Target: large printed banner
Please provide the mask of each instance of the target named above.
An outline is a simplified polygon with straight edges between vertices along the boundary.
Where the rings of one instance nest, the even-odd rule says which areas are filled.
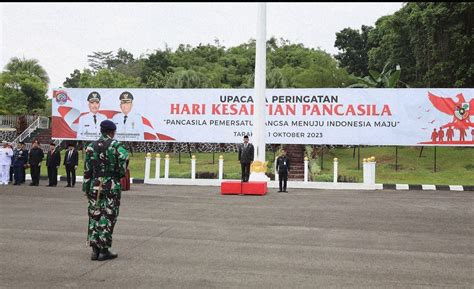
[[[267,89],[266,94],[266,142],[280,144],[401,145],[429,145],[474,146],[474,106],[473,89],[423,89]],[[79,140],[96,140],[99,136],[101,120],[111,119],[117,126],[116,139],[123,141],[157,141],[235,143],[241,142],[244,135],[249,135],[252,142],[252,133],[255,96],[253,89],[104,89],[85,88],[55,90],[53,97],[52,138]]]

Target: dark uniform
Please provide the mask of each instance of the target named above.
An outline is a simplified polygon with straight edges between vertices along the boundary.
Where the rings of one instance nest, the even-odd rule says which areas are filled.
[[[238,160],[240,161],[241,165],[241,173],[242,181],[244,182],[248,182],[250,173],[250,167],[251,163],[254,159],[254,148],[252,144],[250,143],[246,143],[248,144],[241,144],[238,148]]]
[[[91,259],[100,261],[116,257],[117,255],[107,250],[112,246],[112,236],[119,212],[121,196],[121,190],[120,179],[125,176],[126,167],[126,163],[128,159],[128,153],[121,143],[114,139],[110,138],[107,134],[103,133],[99,140],[90,144],[86,149],[84,169],[84,176],[83,189],[88,199],[88,214],[89,218],[88,233],[87,239],[89,244],[93,249],[93,253]],[[101,132],[104,128],[116,130],[115,124],[108,120],[101,122]]]
[[[277,157],[277,165],[276,163],[278,173],[279,175],[279,192],[286,192],[287,188],[288,172],[289,174],[290,166],[290,161],[288,157],[289,156],[284,155]]]
[[[61,162],[61,158],[59,150],[56,146],[53,151],[50,150],[47,154],[47,158],[46,163],[48,171],[48,176],[49,182],[48,186],[52,186],[53,187],[57,186],[57,177],[58,167],[60,166]],[[55,144],[50,144],[53,145]]]
[[[15,179],[14,185],[19,185],[24,182],[25,176],[25,166],[28,162],[28,150],[24,149],[18,149],[18,148],[14,150],[14,151],[12,164],[14,173],[14,181]]]
[[[76,149],[72,146],[74,145],[69,145],[69,147],[73,147],[71,151],[70,149],[66,150],[64,157],[64,162],[63,164],[65,167],[67,178],[67,187],[73,187],[75,186],[76,178],[76,170],[78,163],[78,153]]]
[[[33,147],[32,149],[31,147],[29,154],[29,158],[30,172],[32,181],[30,185],[33,186],[38,186],[39,184],[40,172],[41,167],[41,163],[44,159],[44,155],[43,150],[39,147]]]

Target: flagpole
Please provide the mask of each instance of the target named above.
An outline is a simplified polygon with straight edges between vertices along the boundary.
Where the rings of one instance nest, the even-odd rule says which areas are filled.
[[[253,142],[255,149],[255,161],[265,162],[265,137],[266,132],[265,125],[265,101],[266,79],[266,3],[257,3],[257,26],[256,49],[255,79],[254,83],[255,87],[253,126],[252,134],[253,138]],[[267,176],[262,172],[258,173],[252,172],[250,179],[253,180],[269,180]]]

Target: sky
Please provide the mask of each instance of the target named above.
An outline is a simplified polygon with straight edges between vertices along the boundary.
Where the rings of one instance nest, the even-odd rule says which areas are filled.
[[[205,2],[169,3],[89,3],[0,3],[0,50],[2,71],[12,57],[35,58],[44,67],[50,78],[49,96],[54,88],[61,87],[66,78],[76,69],[82,70],[88,66],[87,55],[95,51],[116,51],[120,48],[126,49],[137,57],[167,46],[174,50],[180,44],[198,45],[212,43],[218,38],[220,45],[227,47],[235,46],[256,38],[257,3],[242,2],[214,3]],[[338,50],[334,47],[335,33],[347,27],[358,29],[363,25],[374,25],[375,21],[382,16],[392,14],[403,6],[403,2],[331,3],[280,3],[267,3],[267,39],[273,36],[286,39],[293,43],[302,43],[305,47],[318,48],[332,54],[337,54]]]

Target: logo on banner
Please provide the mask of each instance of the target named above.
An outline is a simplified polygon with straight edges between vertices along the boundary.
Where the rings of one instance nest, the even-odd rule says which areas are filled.
[[[462,121],[463,120],[467,119],[469,116],[469,111],[470,105],[467,103],[462,103],[460,107],[456,107],[456,112],[455,110],[454,114],[457,119]]]
[[[431,144],[461,144],[472,143],[466,138],[471,129],[474,131],[474,124],[470,119],[471,115],[474,115],[474,98],[469,101],[466,101],[462,93],[456,94],[457,102],[453,98],[445,97],[440,97],[428,92],[429,99],[433,106],[439,111],[452,117],[452,120],[433,128],[431,135]],[[432,125],[435,121],[434,119],[431,123]]]
[[[67,101],[69,98],[66,92],[64,91],[57,91],[55,96],[56,102],[60,105],[64,105]]]

